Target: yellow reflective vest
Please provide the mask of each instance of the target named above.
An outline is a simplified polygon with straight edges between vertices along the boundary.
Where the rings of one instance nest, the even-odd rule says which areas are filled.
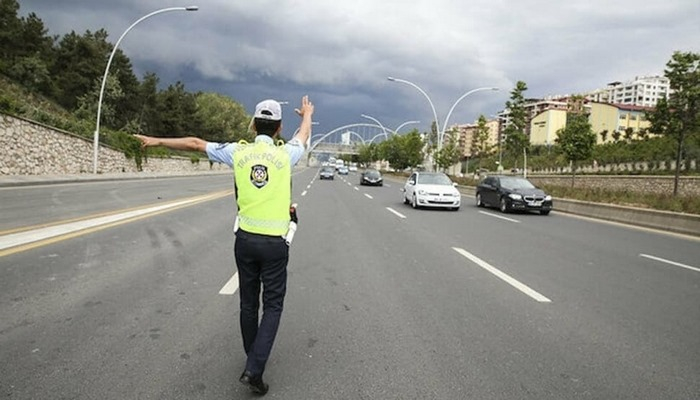
[[[289,209],[291,202],[291,170],[290,157],[284,147],[262,141],[258,141],[252,144],[239,144],[235,152],[233,166],[238,208],[239,227],[246,232],[274,236],[281,236],[285,235],[289,227],[290,218]]]

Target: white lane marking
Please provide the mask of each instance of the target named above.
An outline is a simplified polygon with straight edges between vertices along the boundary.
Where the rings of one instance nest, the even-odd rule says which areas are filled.
[[[374,198],[370,195],[366,193],[363,195],[370,199],[372,199]]]
[[[396,211],[389,207],[386,207],[387,210],[396,215],[400,218],[405,219],[406,217],[406,216]]]
[[[350,186],[351,186],[353,185],[349,182],[346,183]]]
[[[237,290],[239,286],[239,281],[237,272],[236,272],[223,287],[220,291],[219,294],[226,295],[233,295]]]
[[[181,201],[117,214],[113,215],[68,223],[50,227],[35,229],[18,233],[5,235],[0,237],[0,250],[22,245],[29,243],[67,234],[106,224],[160,211],[196,202],[202,201],[203,197]]]
[[[464,249],[453,247],[453,249],[462,255],[486,270],[537,301],[540,302],[551,302],[551,300],[532,289],[526,285],[520,282],[494,267],[479,258],[464,250]]]
[[[302,192],[301,195],[301,196],[305,196],[307,192],[306,190]]]
[[[358,191],[359,191],[359,188],[358,187],[354,187],[355,190]]]
[[[646,254],[639,254],[639,256],[661,262],[687,269],[697,272],[700,272],[700,268],[698,268],[672,261]]]
[[[388,184],[384,184],[385,187],[392,187],[392,186]]]
[[[521,221],[513,219],[498,215],[487,212],[482,211],[478,211],[482,214],[493,217],[505,220],[516,223],[520,223]]]
[[[307,184],[307,189],[310,189],[311,185],[310,183],[308,186]]]

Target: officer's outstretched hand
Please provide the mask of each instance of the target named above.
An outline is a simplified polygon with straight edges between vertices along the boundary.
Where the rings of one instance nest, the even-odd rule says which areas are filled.
[[[141,140],[142,147],[157,146],[159,145],[158,139],[153,137],[137,134],[132,135],[139,140],[140,142]]]
[[[295,109],[295,111],[298,115],[302,117],[306,116],[310,116],[312,115],[314,111],[314,107],[312,103],[308,100],[308,95],[306,95],[302,97],[301,107],[299,109]]]

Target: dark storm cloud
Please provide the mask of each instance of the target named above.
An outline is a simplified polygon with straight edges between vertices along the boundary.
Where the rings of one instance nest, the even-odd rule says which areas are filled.
[[[694,0],[607,1],[603,0],[556,2],[538,0],[524,1],[488,0],[469,1],[447,0],[329,2],[320,0],[254,1],[206,0],[185,2],[128,0],[22,0],[20,13],[36,12],[53,34],[106,28],[113,42],[138,18],[160,8],[197,4],[201,10],[192,13],[176,12],[156,16],[136,26],[119,46],[132,60],[136,73],[156,72],[165,84],[181,80],[189,91],[208,90],[231,96],[251,111],[258,99],[275,98],[291,102],[284,108],[286,131],[292,132],[297,123],[293,110],[302,95],[309,94],[317,107],[315,132],[327,131],[342,125],[369,121],[360,117],[364,112],[393,128],[408,120],[421,120],[420,130],[428,130],[433,116],[428,101],[419,91],[405,84],[388,82],[387,75],[405,79],[421,87],[433,101],[441,125],[452,104],[465,92],[481,86],[499,86],[500,92],[477,92],[462,101],[451,116],[450,123],[473,122],[480,114],[491,115],[502,109],[516,80],[526,81],[529,97],[582,92],[602,87],[609,81],[630,79],[637,75],[661,73],[674,50],[697,51],[700,41],[700,2]]]

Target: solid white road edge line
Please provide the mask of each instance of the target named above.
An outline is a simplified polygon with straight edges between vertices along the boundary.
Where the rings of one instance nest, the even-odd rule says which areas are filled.
[[[60,225],[11,234],[0,237],[0,250],[22,245],[90,228],[155,212],[199,201],[201,201],[201,198],[187,200],[131,211],[113,215],[68,223]]]
[[[539,302],[551,303],[551,300],[532,289],[526,285],[520,282],[494,267],[479,258],[464,250],[464,249],[453,247],[453,249],[462,255],[486,270],[535,300]]]
[[[639,254],[640,257],[642,257],[654,260],[665,263],[683,268],[685,268],[696,272],[700,272],[700,268],[698,268],[672,261],[646,254]]]
[[[520,223],[520,221],[518,220],[513,219],[505,217],[487,212],[483,211],[479,211],[479,213],[492,217],[493,217],[505,220],[516,223]]]
[[[220,291],[219,294],[226,295],[233,295],[237,290],[239,286],[239,281],[237,272],[236,272],[223,287]]]
[[[389,207],[386,207],[387,210],[401,218],[404,219],[406,218],[406,216],[396,211]]]

